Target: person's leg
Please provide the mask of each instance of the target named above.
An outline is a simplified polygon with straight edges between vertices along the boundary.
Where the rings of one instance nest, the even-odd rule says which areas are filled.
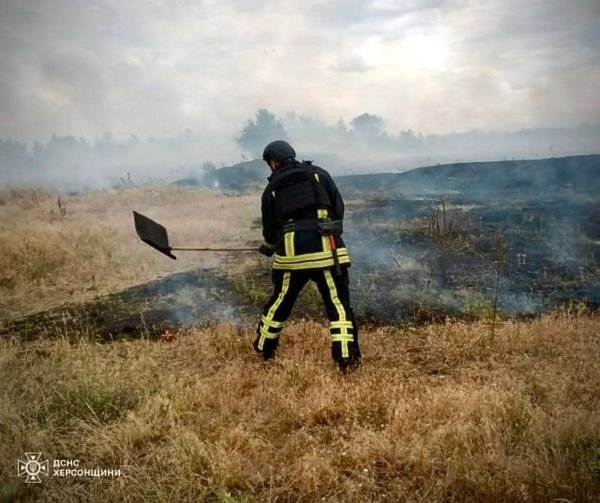
[[[302,271],[286,271],[274,269],[272,272],[272,277],[274,288],[273,294],[263,309],[262,315],[257,328],[257,336],[253,344],[255,349],[267,360],[274,356],[279,342],[279,336],[291,312],[298,295],[306,283],[308,279],[307,275]]]
[[[358,341],[358,330],[350,304],[348,269],[344,268],[339,276],[332,274],[330,269],[315,271],[313,278],[316,282],[320,293],[323,299],[329,321],[332,344],[332,357],[343,371],[360,363],[361,354]]]

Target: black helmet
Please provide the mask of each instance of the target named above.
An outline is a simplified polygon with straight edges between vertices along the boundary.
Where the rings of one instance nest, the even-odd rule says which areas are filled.
[[[265,148],[263,152],[263,160],[267,162],[271,160],[283,161],[289,158],[295,158],[296,153],[292,146],[285,141],[281,140],[277,140],[268,144]]]

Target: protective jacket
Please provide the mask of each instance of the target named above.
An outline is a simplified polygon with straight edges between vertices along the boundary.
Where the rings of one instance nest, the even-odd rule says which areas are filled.
[[[322,233],[317,226],[319,222],[342,221],[344,214],[344,203],[336,185],[327,171],[306,161],[300,162],[290,159],[269,178],[269,183],[263,192],[261,205],[263,234],[266,243],[276,249],[272,267],[279,270],[304,270],[329,268],[334,266],[334,259],[329,236]],[[339,264],[350,265],[350,258],[340,232],[333,235]]]
[[[299,294],[309,280],[315,282],[323,300],[328,318],[331,338],[331,354],[341,370],[353,368],[360,363],[361,355],[358,339],[358,330],[350,304],[348,264],[350,260],[346,247],[341,237],[341,223],[344,216],[344,204],[338,189],[327,171],[309,162],[299,162],[290,157],[272,175],[262,197],[262,215],[263,235],[268,251],[275,251],[272,267],[273,293],[264,308],[257,329],[257,336],[254,342],[255,348],[266,361],[275,355],[281,334]]]

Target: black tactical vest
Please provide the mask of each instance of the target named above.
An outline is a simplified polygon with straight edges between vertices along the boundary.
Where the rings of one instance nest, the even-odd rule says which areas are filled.
[[[275,216],[278,224],[282,224],[290,219],[307,218],[316,218],[316,209],[330,209],[332,205],[328,194],[318,180],[318,175],[314,167],[309,162],[303,162],[276,172],[272,175],[269,188],[275,195]]]

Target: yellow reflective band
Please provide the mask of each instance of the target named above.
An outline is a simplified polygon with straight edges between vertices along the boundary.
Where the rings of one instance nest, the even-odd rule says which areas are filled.
[[[336,334],[331,336],[332,341],[335,342],[353,342],[355,336],[351,335],[344,335]]]
[[[287,272],[283,275],[282,289],[280,293],[279,293],[278,297],[275,302],[271,307],[268,312],[266,316],[267,322],[273,321],[274,315],[276,311],[280,305],[282,303],[289,288],[291,273]]]
[[[293,257],[282,256],[277,254],[274,257],[274,263],[287,264],[299,263],[304,262],[311,262],[311,261],[327,259],[332,260],[331,251],[321,251],[319,252],[315,252],[309,253],[299,254]],[[348,253],[347,248],[338,248],[338,256],[340,260],[344,258],[348,258]]]
[[[330,328],[353,328],[353,323],[350,321],[332,321],[334,322],[330,322]]]
[[[261,337],[267,339],[276,339],[279,337],[279,333],[273,334],[275,333],[270,333],[266,328],[262,327],[260,327],[260,329]]]
[[[332,301],[338,313],[338,322],[347,322],[345,310],[338,296],[337,289],[330,270],[323,270],[324,274],[330,293]],[[332,341],[339,341],[341,344],[341,354],[342,358],[349,358],[349,353],[348,342],[352,342],[353,338],[351,340],[347,339],[348,334],[331,334]],[[345,327],[341,330],[346,331]]]
[[[318,209],[317,212],[317,218],[322,219],[327,218],[328,216],[328,210],[326,209]]]
[[[282,264],[274,262],[272,266],[273,269],[282,270],[298,270],[317,269],[330,268],[334,266],[334,260],[330,257],[330,258],[321,260],[304,262],[294,263],[284,263]],[[351,262],[348,256],[339,259],[339,264],[348,264]]]
[[[339,321],[346,321],[346,315],[345,310],[338,296],[337,289],[334,281],[330,271],[325,269],[323,272],[329,289],[331,298],[334,305],[338,313]]]
[[[289,288],[291,272],[285,272],[283,278],[282,289],[277,298],[275,302],[271,307],[268,312],[266,316],[264,316],[266,323],[274,322],[273,318],[276,311],[280,304],[282,303]],[[258,349],[262,351],[264,348],[264,343],[267,338],[271,338],[270,335],[273,335],[265,331],[268,335],[263,332],[262,326],[260,330],[261,334],[258,344]]]
[[[329,259],[325,259],[314,261],[303,262],[295,263],[283,263],[283,264],[274,262],[272,266],[273,269],[282,270],[298,270],[317,269],[330,268],[334,266],[334,262],[332,258],[327,258]],[[344,258],[338,260],[340,264],[349,264],[351,260],[347,257],[342,257]]]
[[[261,322],[265,325],[271,328],[280,328],[284,327],[285,323],[272,320],[268,320],[263,314],[261,317]]]
[[[322,243],[322,248],[324,252],[328,252],[328,254],[331,254],[331,249],[329,240],[328,236],[323,235],[322,237],[321,235]]]
[[[348,328],[341,328],[339,333],[335,334],[336,335],[346,335],[351,334],[351,330],[350,332]]]
[[[348,341],[342,341],[341,345],[342,351],[342,357],[345,358],[349,358],[349,354]]]
[[[295,232],[292,231],[285,234],[285,255],[288,257],[294,257],[295,255],[295,247],[294,242]]]

